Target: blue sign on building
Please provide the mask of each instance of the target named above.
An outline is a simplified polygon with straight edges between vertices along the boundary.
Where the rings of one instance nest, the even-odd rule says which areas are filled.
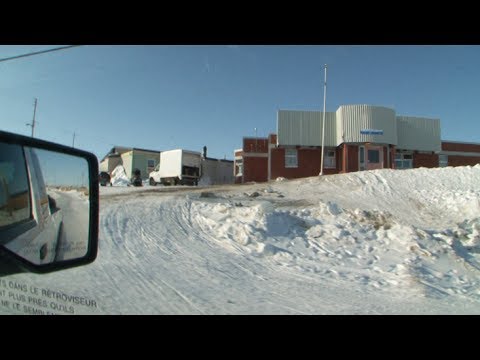
[[[367,129],[362,129],[361,131],[360,129],[360,134],[367,135],[383,135],[383,130]]]

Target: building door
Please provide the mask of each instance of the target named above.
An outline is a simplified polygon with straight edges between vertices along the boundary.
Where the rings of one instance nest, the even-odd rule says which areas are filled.
[[[366,150],[366,154],[367,158],[366,167],[367,170],[382,169],[383,167],[383,147],[379,146],[367,146],[365,150]]]
[[[359,145],[359,171],[363,171],[366,170],[365,161],[365,146],[361,145],[360,147]]]

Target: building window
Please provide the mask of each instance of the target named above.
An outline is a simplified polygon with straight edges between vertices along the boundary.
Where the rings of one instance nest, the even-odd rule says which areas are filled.
[[[335,151],[333,150],[325,150],[324,157],[324,168],[333,169],[331,168],[335,169],[336,167],[335,155]]]
[[[439,155],[439,167],[447,167],[448,165],[448,155]]]
[[[380,154],[379,150],[368,150],[368,159],[369,163],[376,163],[376,164],[380,163]]]
[[[152,168],[156,167],[155,166],[155,160],[153,159],[148,159],[147,162],[147,167]]]
[[[298,156],[297,149],[285,149],[285,167],[288,168],[297,168],[298,166]]]
[[[395,168],[398,169],[409,169],[413,168],[413,155],[410,153],[398,153],[398,151],[395,155]]]

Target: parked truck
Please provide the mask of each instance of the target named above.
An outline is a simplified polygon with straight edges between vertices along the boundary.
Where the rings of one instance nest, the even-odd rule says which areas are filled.
[[[160,162],[154,170],[149,175],[149,181],[150,185],[154,186],[159,183],[165,185],[198,185],[198,182],[201,176],[201,153],[179,149],[166,151],[160,153]]]

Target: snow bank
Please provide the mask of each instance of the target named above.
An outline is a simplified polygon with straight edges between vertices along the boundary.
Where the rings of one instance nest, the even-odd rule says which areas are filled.
[[[317,199],[334,202],[345,208],[358,208],[360,203],[363,209],[387,211],[391,212],[396,219],[411,225],[420,226],[428,225],[440,229],[446,226],[451,226],[466,219],[475,218],[480,212],[480,165],[472,166],[427,169],[423,168],[407,170],[395,170],[387,169],[308,178],[300,180],[293,180],[285,184],[281,183],[274,183],[277,190],[287,197],[298,199]]]

